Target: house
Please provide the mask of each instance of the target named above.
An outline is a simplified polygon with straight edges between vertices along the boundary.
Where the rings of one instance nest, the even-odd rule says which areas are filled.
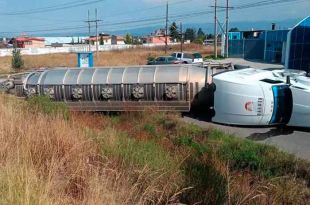
[[[91,45],[98,45],[96,44],[103,45],[124,45],[125,43],[125,39],[123,37],[119,36],[112,35],[101,33],[103,34],[99,34],[98,39],[96,36],[92,36],[88,38],[85,39],[85,41],[88,45],[89,41]]]
[[[165,29],[159,29],[157,30],[149,36],[144,39],[145,43],[152,44],[165,44],[166,42],[166,36],[165,32],[166,33]],[[167,42],[168,44],[172,42],[171,41],[170,36],[167,36]]]
[[[19,48],[44,48],[45,46],[45,39],[43,38],[31,37],[21,36],[23,37],[18,37],[14,39],[12,39],[13,45],[14,45]]]
[[[59,36],[57,37],[44,37],[45,39],[45,44],[46,46],[57,47],[61,47],[70,45],[75,44],[81,44],[85,43],[85,39],[89,37],[83,36],[71,36],[65,37]]]
[[[0,37],[0,48],[6,48],[7,46],[7,39],[3,37]]]
[[[125,45],[125,38],[121,36],[118,36],[112,35],[112,45]]]

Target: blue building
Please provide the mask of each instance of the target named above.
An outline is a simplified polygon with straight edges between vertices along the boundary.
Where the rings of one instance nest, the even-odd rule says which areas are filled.
[[[285,64],[287,68],[300,70],[304,70],[310,73],[310,15],[298,24],[288,33],[288,37],[290,40],[287,45],[286,61]]]
[[[280,63],[284,64],[285,63],[284,59],[286,51],[287,37],[289,30],[273,30],[269,31],[259,30],[249,31],[233,32],[229,36],[229,57],[239,57],[247,59],[252,60],[264,61],[270,63]]]
[[[293,69],[304,70],[310,72],[310,16],[302,21],[293,28],[289,30],[272,30],[268,31],[262,30],[251,31],[231,32],[229,34],[229,57],[239,57],[251,60],[255,60],[262,61],[270,63],[276,63],[285,64],[286,68]]]

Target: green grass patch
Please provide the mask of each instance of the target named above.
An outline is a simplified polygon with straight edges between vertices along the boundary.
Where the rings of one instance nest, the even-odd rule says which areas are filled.
[[[65,119],[69,119],[69,110],[65,103],[56,103],[51,100],[46,96],[36,96],[29,98],[27,101],[27,106],[28,110],[35,112],[40,112],[48,115],[55,116],[61,116]]]
[[[152,136],[156,137],[157,136],[156,127],[154,125],[147,123],[145,124],[144,125],[143,130],[150,134]]]
[[[106,130],[98,135],[93,134],[89,133],[87,134],[92,136],[100,146],[104,155],[109,155],[124,160],[127,164],[142,167],[147,166],[152,169],[157,170],[171,170],[177,166],[177,160],[170,155],[165,149],[152,140],[148,141],[140,141],[136,139],[128,137],[127,133],[123,131],[119,131],[112,128],[107,128]]]
[[[214,154],[223,160],[229,161],[231,168],[235,170],[240,170],[247,169],[265,177],[271,177],[282,176],[288,174],[293,174],[296,170],[296,168],[300,162],[296,157],[290,154],[280,151],[276,148],[272,146],[257,143],[249,140],[237,138],[237,137],[227,135],[222,132],[216,130],[209,133],[209,143],[205,146],[211,146]]]

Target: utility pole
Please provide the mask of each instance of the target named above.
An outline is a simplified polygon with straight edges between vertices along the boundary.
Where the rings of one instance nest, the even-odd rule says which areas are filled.
[[[88,9],[88,21],[86,21],[88,24],[89,38],[88,45],[89,43],[89,48],[88,49],[90,53],[91,51],[91,44],[90,40],[91,36],[91,32],[90,17],[90,12]]]
[[[98,58],[99,45],[98,42],[98,22],[102,21],[98,19],[97,9],[95,9],[95,15],[96,19],[94,20],[90,20],[90,13],[88,9],[88,20],[85,22],[88,23],[89,33],[89,52],[91,52],[91,45],[90,41],[91,35],[91,23],[95,23],[96,29],[96,53]]]
[[[166,24],[165,39],[165,54],[167,54],[168,46],[168,21],[169,9],[168,0],[167,0],[166,9]]]
[[[180,22],[180,28],[181,42],[181,53],[183,53],[183,41],[184,43],[183,38],[183,31],[182,22]]]
[[[229,38],[228,33],[229,35],[228,31],[229,27],[229,0],[226,0],[226,30],[225,34],[226,32],[225,37],[225,52],[226,56],[224,57],[228,58],[229,56]]]
[[[96,29],[96,56],[98,60],[98,52],[99,48],[98,35],[98,23],[99,19],[98,21],[97,11],[97,7],[95,10],[95,15],[96,21],[95,19]]]
[[[217,0],[215,0],[215,4],[214,9],[215,9],[214,14],[215,12],[214,21],[214,57],[217,58],[217,42],[218,44],[217,39]]]

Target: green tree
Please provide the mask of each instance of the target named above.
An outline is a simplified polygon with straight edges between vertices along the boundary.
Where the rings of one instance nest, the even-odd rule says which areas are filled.
[[[240,30],[236,27],[232,28],[228,31],[231,32],[239,32]]]
[[[206,37],[208,39],[213,39],[214,37],[214,35],[212,34],[207,34]]]
[[[170,27],[169,29],[170,35],[170,37],[174,40],[175,40],[179,41],[180,39],[180,32],[179,32],[177,24],[174,22],[173,22]]]
[[[24,64],[20,50],[16,48],[14,48],[12,52],[12,67],[14,70],[18,70],[22,68]]]
[[[197,38],[193,41],[198,44],[203,44],[206,39],[206,35],[205,34],[201,28],[200,27],[197,33]]]
[[[127,33],[125,37],[125,43],[128,44],[132,44],[133,42],[133,38],[131,34],[129,33]]]
[[[206,36],[202,29],[203,28],[199,28],[197,33],[197,37],[200,38],[204,39]]]
[[[104,45],[104,40],[102,34],[100,37],[100,45]]]
[[[196,38],[196,33],[195,29],[191,28],[187,28],[184,35],[185,35],[185,40],[190,40],[192,43]]]

